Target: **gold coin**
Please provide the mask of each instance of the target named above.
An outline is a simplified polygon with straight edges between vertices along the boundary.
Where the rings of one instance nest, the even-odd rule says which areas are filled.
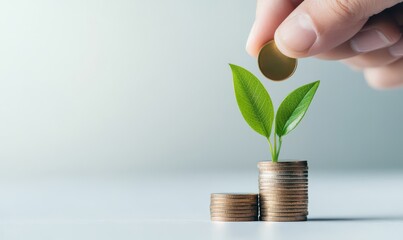
[[[271,171],[259,171],[259,176],[277,177],[288,176],[308,176],[308,171],[290,171],[284,170],[286,171],[275,171],[277,172]]]
[[[308,188],[308,182],[304,182],[306,183],[300,181],[296,182],[283,182],[277,181],[279,182],[267,181],[259,181],[259,188],[268,188],[273,187],[271,188],[289,187],[293,186],[294,188],[301,187],[301,188],[303,187]]]
[[[258,208],[257,204],[255,205],[221,205],[210,205],[210,209],[213,210],[226,210],[230,211],[235,210],[233,211],[237,210],[241,211],[242,210],[257,210]]]
[[[248,202],[254,201],[258,199],[258,195],[257,193],[256,197],[252,198],[232,198],[216,197],[210,197],[211,200],[224,201],[231,201],[235,202],[244,201],[250,201]]]
[[[257,164],[258,168],[278,168],[285,167],[283,168],[292,167],[299,167],[301,168],[308,167],[308,165],[306,161],[293,161],[291,162],[260,162]]]
[[[308,192],[308,188],[288,188],[276,187],[272,187],[274,188],[266,189],[261,189],[260,191],[260,195],[271,194],[279,193],[288,194],[307,194]]]
[[[290,178],[294,177],[307,178],[308,176],[308,172],[306,171],[302,172],[293,171],[295,172],[269,172],[265,171],[267,172],[259,172],[259,177],[262,178]]]
[[[255,210],[259,207],[258,206],[257,204],[253,205],[246,206],[246,205],[239,206],[229,205],[220,205],[214,204],[216,205],[210,205],[210,209],[225,210],[231,211],[240,210],[251,210],[249,211]]]
[[[263,214],[261,211],[261,215],[268,216],[284,217],[288,217],[293,216],[293,217],[298,216],[304,216],[308,215],[308,211],[298,212],[275,212],[267,211],[263,211]]]
[[[281,184],[283,185],[275,184],[260,184],[259,189],[260,194],[262,193],[260,192],[272,190],[274,191],[277,190],[279,191],[284,190],[296,190],[294,191],[303,190],[308,190],[308,186],[307,184],[291,185],[287,185]]]
[[[257,204],[258,202],[257,198],[255,201],[251,202],[237,201],[239,202],[225,201],[217,201],[215,200],[210,202],[211,205],[236,205],[240,206],[243,205],[247,205],[252,206]]]
[[[307,166],[308,164],[308,162],[306,161],[287,161],[279,162],[265,161],[261,161],[263,162],[258,162],[258,167],[261,166],[277,167],[282,166]]]
[[[297,196],[301,197],[303,196],[307,196],[309,195],[308,192],[297,192],[299,193],[294,192],[290,192],[276,191],[277,192],[270,191],[269,193],[269,191],[261,194],[260,200],[263,200],[268,198],[277,196],[286,197],[290,197]]]
[[[258,179],[258,181],[267,181],[280,182],[284,182],[289,183],[298,182],[300,180],[304,182],[308,182],[308,178],[306,177],[300,177],[302,176],[291,178],[277,177],[273,177],[259,176]]]
[[[264,205],[260,206],[260,212],[295,212],[306,211],[308,210],[308,206],[307,204],[305,205],[290,205],[286,206],[282,205]]]
[[[226,217],[211,217],[212,222],[213,221],[217,221],[232,222],[236,222],[253,221],[257,221],[258,219],[258,217],[241,217],[243,218],[239,217],[234,218]]]
[[[229,203],[235,203],[233,204],[240,203],[252,203],[257,202],[258,198],[254,199],[231,199],[220,198],[216,199],[211,199],[211,202]]]
[[[273,212],[269,210],[263,210],[260,212],[260,216],[276,216],[280,217],[281,216],[285,217],[296,216],[307,216],[308,214],[307,208],[303,210],[297,211],[291,211],[285,212],[287,211],[277,212],[279,211]]]
[[[303,186],[305,187],[299,186],[301,187],[288,188],[283,186],[267,185],[264,185],[260,186],[260,195],[272,194],[282,192],[280,193],[291,194],[301,194],[305,192],[308,192],[308,186]]]
[[[295,187],[293,188],[300,187],[308,187],[308,182],[291,182],[279,181],[275,182],[263,181],[259,181],[259,188],[262,187]]]
[[[282,205],[274,205],[268,206],[264,205],[266,206],[261,206],[260,209],[261,212],[267,211],[274,212],[292,212],[307,211],[308,209],[308,205],[290,205],[286,206]]]
[[[222,198],[239,199],[237,198],[244,199],[254,199],[258,197],[258,194],[256,193],[212,193],[211,196],[211,198]]]
[[[273,39],[271,41],[264,45],[260,51],[258,57],[258,62],[259,68],[263,75],[268,78],[275,81],[279,81],[284,80],[290,77],[294,72],[297,66],[297,60],[289,57],[280,52],[275,43]]]
[[[282,197],[291,197],[295,196],[299,197],[308,196],[308,193],[306,192],[297,193],[291,192],[265,192],[263,195],[263,192],[260,198],[260,201],[271,197],[281,196]]]
[[[278,201],[272,200],[274,201],[263,201],[261,202],[259,207],[270,208],[288,208],[290,207],[299,208],[297,207],[302,208],[308,207],[308,201]]]
[[[261,170],[272,171],[276,172],[285,171],[299,171],[303,170],[307,171],[309,168],[308,166],[304,165],[258,165],[258,169]]]
[[[255,207],[258,203],[258,201],[251,203],[246,203],[240,202],[242,203],[236,203],[226,202],[228,203],[222,202],[212,202],[210,203],[210,207],[224,207],[228,208],[233,207],[250,207],[248,208]]]
[[[237,213],[251,213],[258,212],[259,209],[256,205],[256,208],[250,209],[234,209],[218,208],[210,208],[210,213],[214,212],[217,213],[232,213],[230,214]]]
[[[307,217],[305,216],[299,216],[297,217],[261,217],[262,222],[263,221],[280,222],[284,222],[301,221],[306,221],[307,219]]]
[[[265,193],[261,193],[260,198],[261,199],[263,199],[272,196],[291,196],[289,197],[298,196],[308,196],[308,192],[306,191],[266,191]]]
[[[287,178],[283,177],[279,178],[280,177],[260,177],[258,178],[259,182],[284,182],[288,183],[303,182],[308,182],[308,179],[305,177],[291,177]]]
[[[262,196],[260,200],[260,202],[267,201],[273,201],[277,200],[288,201],[305,200],[308,200],[308,196],[306,195],[265,195],[264,197]]]
[[[308,187],[290,188],[270,186],[262,186],[262,187],[260,190],[260,195],[273,194],[279,192],[286,194],[301,194],[308,193]]]
[[[270,171],[259,171],[259,172],[258,176],[261,178],[290,178],[295,177],[304,178],[308,178],[308,172],[303,170],[299,171],[300,170],[290,170],[293,171],[293,174],[287,174],[283,172],[287,171],[289,170],[282,171],[284,170],[282,170],[278,172]]]
[[[297,161],[281,162],[277,162],[266,161],[262,162],[258,162],[257,167],[258,165],[258,168],[278,169],[281,168],[293,168],[291,167],[298,168],[308,168],[308,164],[307,161]]]
[[[210,206],[211,209],[225,209],[234,210],[238,209],[241,210],[250,209],[252,210],[258,207],[258,202],[257,202],[253,204],[243,204],[241,205],[227,204],[211,203]]]
[[[283,187],[267,186],[262,186],[260,190],[260,195],[273,194],[279,192],[286,194],[299,194],[308,193],[308,186],[304,187],[288,188]]]
[[[258,202],[257,204],[251,205],[228,205],[212,204],[210,205],[210,209],[216,209],[233,210],[253,210],[257,208],[258,208]]]
[[[263,167],[259,168],[259,173],[265,173],[274,174],[283,172],[287,171],[298,172],[308,172],[308,168],[306,167],[299,167],[277,168],[270,168]]]
[[[266,189],[266,190],[270,189],[275,190],[299,190],[308,190],[308,183],[302,184],[289,184],[281,183],[283,184],[275,183],[260,183],[259,186],[259,193],[262,190]]]
[[[308,189],[308,184],[295,184],[277,183],[259,183],[259,190],[262,191],[267,190],[265,191],[276,189]]]
[[[278,178],[285,177],[308,177],[308,173],[307,170],[281,170],[277,172],[275,171],[260,171],[259,169],[259,175],[262,179],[264,177],[273,178],[280,177]],[[286,171],[292,171],[295,173],[291,174],[288,174],[282,173]]]
[[[260,199],[270,196],[304,196],[308,196],[308,191],[304,190],[305,191],[269,191],[271,190],[264,192],[261,193],[260,198]]]
[[[284,205],[295,205],[304,204],[308,204],[308,199],[271,199],[269,200],[262,200],[260,201],[260,205],[265,205],[275,204],[279,205],[280,203]]]
[[[297,206],[304,207],[308,205],[308,201],[306,200],[302,201],[286,201],[272,200],[270,201],[261,201],[260,203],[260,207],[264,206],[267,207],[274,207],[278,206],[280,207],[293,206]]]
[[[271,187],[265,187],[267,188],[262,188],[260,191],[260,195],[263,195],[275,192],[289,193],[293,194],[300,193],[308,193],[308,187],[301,188],[303,187],[297,188],[289,188],[279,187],[275,187],[269,188]]]
[[[269,202],[282,202],[286,203],[291,202],[303,202],[307,203],[308,202],[308,198],[307,197],[303,198],[286,198],[277,197],[273,198],[268,198],[262,199],[258,202],[261,204]]]
[[[258,169],[260,174],[275,175],[282,175],[283,172],[295,172],[298,174],[299,174],[303,173],[308,174],[308,168],[306,167],[291,167],[283,168],[285,167],[277,168],[271,168],[263,167]]]
[[[241,200],[243,199],[248,200],[252,200],[257,198],[258,197],[258,193],[256,193],[256,194],[248,196],[244,196],[228,195],[223,195],[211,194],[211,199],[220,199],[237,200]]]
[[[304,201],[308,201],[308,196],[301,196],[303,195],[297,196],[276,196],[270,195],[272,196],[266,196],[266,197],[261,199],[260,202],[260,203],[265,202],[267,202],[282,201],[287,202]]]
[[[308,192],[308,186],[290,187],[285,186],[267,185],[262,185],[258,188],[260,188],[260,195],[264,195],[268,193],[275,192],[282,192],[295,193],[300,191],[301,193],[304,191]]]
[[[304,216],[308,215],[308,213],[307,209],[302,209],[298,211],[272,211],[267,209],[265,210],[260,211],[260,216]]]
[[[276,208],[283,209],[288,207],[301,208],[308,208],[308,201],[296,201],[292,202],[274,201],[266,202],[261,202],[260,207],[260,209],[264,208],[267,209]]]
[[[308,208],[290,209],[280,209],[266,208],[262,208],[260,211],[260,215],[266,215],[268,213],[300,213],[302,214],[308,212]],[[306,213],[305,215],[307,215]]]
[[[258,166],[259,171],[268,171],[273,172],[290,171],[308,171],[309,167],[305,166],[295,166],[292,165],[288,166]]]
[[[239,214],[237,213],[241,214],[252,213],[257,213],[258,211],[258,210],[256,207],[255,209],[250,209],[238,210],[218,209],[210,209],[210,213],[220,213],[225,214],[223,213],[232,214]]]
[[[295,172],[299,173],[303,171],[306,173],[308,173],[308,170],[309,168],[305,166],[298,167],[296,166],[288,166],[284,167],[260,167],[258,168],[259,172],[264,173],[268,173],[272,174],[281,173],[286,171],[291,172]]]
[[[211,217],[225,217],[234,218],[243,217],[241,218],[246,217],[257,217],[258,215],[258,213],[257,212],[253,213],[217,213],[213,212],[215,213],[211,213]]]
[[[287,206],[289,207],[274,208],[276,207],[265,208],[261,208],[260,211],[261,214],[267,212],[277,212],[281,213],[296,212],[307,212],[308,207],[302,207],[296,206],[298,207],[292,206]]]
[[[294,202],[290,202],[276,201],[278,202],[272,201],[268,201],[266,202],[262,202],[262,204],[258,207],[269,209],[267,208],[278,209],[291,209],[304,208],[308,208],[308,203],[306,202],[300,202],[298,203]]]
[[[259,173],[258,177],[259,181],[261,179],[280,179],[284,180],[291,179],[304,179],[304,180],[308,179],[308,175],[306,174],[302,174],[296,175],[298,174],[290,175],[279,175],[275,174]]]

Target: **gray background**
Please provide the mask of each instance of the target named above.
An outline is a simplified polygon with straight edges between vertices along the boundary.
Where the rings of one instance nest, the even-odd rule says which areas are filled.
[[[257,161],[269,159],[270,154],[265,139],[250,129],[241,116],[234,97],[231,74],[228,63],[238,64],[250,70],[263,80],[277,107],[288,92],[301,85],[319,79],[323,81],[307,115],[298,128],[285,138],[281,158],[308,159],[311,167],[324,170],[339,169],[394,169],[403,167],[401,148],[403,108],[399,105],[403,99],[402,90],[378,91],[370,89],[360,73],[352,71],[339,63],[308,59],[301,59],[296,73],[289,81],[274,83],[263,79],[257,68],[256,60],[246,54],[244,49],[247,37],[254,18],[255,2],[238,0],[190,1],[181,0],[165,1],[122,1],[5,1],[0,8],[0,175],[5,176],[20,176],[54,174],[97,173],[119,173],[234,170],[255,169]]]

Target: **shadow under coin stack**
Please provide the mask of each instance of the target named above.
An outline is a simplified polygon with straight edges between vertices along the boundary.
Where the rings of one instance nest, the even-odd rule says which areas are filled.
[[[265,221],[279,222],[288,221],[306,221],[308,213],[308,170],[307,161],[283,162],[267,162],[258,162],[259,174],[259,191],[260,213],[260,220]]]
[[[258,194],[242,194],[220,193],[212,193],[211,196],[210,206],[211,220],[214,221],[224,221],[228,222],[233,221],[233,222],[246,221],[258,221]]]

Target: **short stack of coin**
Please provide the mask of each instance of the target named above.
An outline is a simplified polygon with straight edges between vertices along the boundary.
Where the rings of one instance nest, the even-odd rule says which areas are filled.
[[[281,222],[296,221],[306,221],[308,213],[308,166],[306,161],[282,162],[267,162],[258,162],[259,174],[259,192],[260,214],[260,219],[263,221]]]
[[[258,221],[258,194],[249,193],[245,194],[237,193],[213,193],[211,195],[210,206],[211,220],[214,221],[240,222],[241,221]]]

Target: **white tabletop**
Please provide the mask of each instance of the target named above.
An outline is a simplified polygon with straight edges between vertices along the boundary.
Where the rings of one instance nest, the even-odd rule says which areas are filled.
[[[54,177],[47,176],[14,180],[1,180],[0,185],[0,240],[17,239],[43,240],[50,239],[227,239],[385,239],[403,239],[403,173],[392,172],[342,173],[321,173],[310,169],[309,184],[309,222],[283,223],[256,222],[236,223],[210,222],[209,217],[209,193],[214,192],[257,192],[257,172],[218,173],[156,174],[129,176],[118,176],[86,177],[82,176]]]

